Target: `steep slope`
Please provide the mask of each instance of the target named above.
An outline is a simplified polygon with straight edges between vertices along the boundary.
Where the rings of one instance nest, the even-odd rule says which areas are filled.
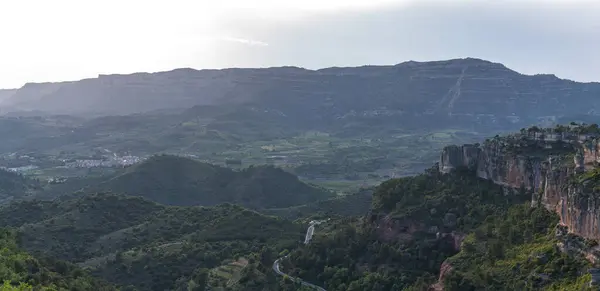
[[[105,236],[93,246],[129,250],[118,254],[113,261],[109,261],[103,266],[96,266],[94,273],[113,281],[142,286],[151,281],[158,275],[162,277],[159,284],[154,284],[152,290],[167,288],[183,276],[189,276],[198,268],[213,268],[221,265],[222,261],[248,255],[268,245],[279,249],[293,247],[301,241],[304,228],[289,222],[272,218],[233,205],[224,205],[211,208],[203,208],[171,209],[157,214],[156,218],[138,226],[124,230],[112,236]],[[92,266],[96,260],[92,259],[82,264]],[[121,266],[124,262],[127,266],[126,271]]]
[[[151,74],[139,73],[128,75],[102,75],[97,78],[61,83],[27,84],[4,102],[13,108],[71,114],[125,114],[169,108],[187,108],[196,105],[209,105],[232,106],[249,103],[258,111],[275,113],[284,116],[287,124],[306,124],[314,127],[335,126],[339,123],[359,122],[380,125],[393,121],[409,125],[430,126],[441,121],[464,124],[473,123],[492,125],[498,123],[506,125],[516,122],[533,123],[540,118],[598,112],[600,104],[594,97],[600,92],[600,85],[596,83],[585,84],[559,79],[552,75],[524,76],[499,64],[477,59],[469,58],[430,62],[407,62],[392,66],[369,66],[353,68],[331,68],[314,71],[291,67],[258,69],[195,70],[183,69]],[[355,125],[353,130],[364,130],[364,125]]]
[[[598,138],[600,131],[597,124],[578,124],[573,122],[568,126],[557,126],[553,128],[523,128],[520,133],[501,137],[497,136],[480,145],[451,146],[444,149],[440,161],[440,172],[450,172],[457,168],[469,167],[476,176],[503,186],[508,192],[517,189],[532,200],[527,207],[534,207],[528,213],[517,208],[508,221],[494,220],[488,221],[486,226],[467,239],[460,254],[444,264],[439,286],[443,285],[448,290],[475,290],[490,286],[489,282],[482,282],[482,278],[503,276],[509,280],[502,285],[517,289],[578,290],[596,290],[598,285],[598,270],[589,268],[590,263],[595,266],[600,259],[597,205],[599,173],[598,162]],[[537,229],[524,229],[524,223],[529,219]]]
[[[557,247],[562,241],[561,236],[555,234],[557,215],[542,208],[532,208],[526,204],[513,207],[504,215],[489,219],[473,233],[466,237],[462,245],[460,253],[446,261],[442,267],[441,281],[433,286],[447,291],[478,290],[590,290],[597,290],[596,286],[590,286],[591,276],[586,271],[591,270],[591,264],[577,254],[570,254]]]
[[[228,204],[211,207],[170,207],[157,204],[140,198],[108,194],[98,194],[52,202],[29,201],[0,208],[0,217],[16,216],[8,223],[1,225],[17,227],[22,247],[36,254],[67,260],[89,269],[93,274],[120,285],[133,285],[141,290],[158,290],[173,289],[178,279],[191,281],[197,269],[218,267],[224,259],[236,259],[235,256],[248,255],[267,245],[278,249],[292,247],[302,240],[304,228],[290,222],[263,215],[240,207]],[[25,211],[34,209],[38,212],[34,218]]]
[[[462,240],[465,234],[480,226],[488,216],[502,215],[512,205],[528,199],[515,195],[505,195],[502,187],[476,177],[466,170],[454,172],[448,175],[440,174],[435,167],[422,174],[417,176],[390,180],[377,187],[373,195],[373,202],[370,213],[359,219],[343,219],[331,222],[317,230],[311,244],[291,252],[289,259],[283,262],[285,272],[324,287],[328,290],[402,290],[419,282],[432,282],[437,275],[442,262],[458,252]]]
[[[547,129],[533,127],[505,137],[495,137],[480,145],[451,146],[443,151],[439,164],[418,176],[391,180],[383,183],[375,190],[370,213],[360,220],[338,220],[316,232],[310,245],[294,250],[283,263],[287,273],[321,285],[330,290],[504,290],[597,290],[599,272],[591,267],[600,261],[597,237],[596,209],[598,185],[598,144],[595,139],[600,133],[597,125],[573,125]]]
[[[0,229],[0,241],[1,249],[0,262],[1,278],[4,284],[0,286],[0,290],[97,290],[101,291],[118,290],[117,288],[90,276],[80,269],[73,265],[60,261],[44,259],[40,260],[35,258],[18,248],[17,243],[17,235],[12,231],[4,229]]]
[[[96,255],[87,248],[101,236],[142,223],[165,207],[137,197],[120,196],[104,194],[97,195],[87,195],[80,199],[70,199],[66,201],[47,204],[38,201],[22,202],[14,207],[10,205],[2,208],[2,216],[15,215],[14,210],[31,208],[37,205],[39,213],[30,218],[18,219],[13,218],[13,222],[2,226],[20,227],[23,245],[26,249],[70,261],[75,261],[79,258],[86,258]],[[31,216],[26,213],[19,213],[16,217]]]
[[[598,271],[590,267],[599,261],[595,209],[600,171],[597,167],[600,146],[596,139],[600,132],[598,125],[573,125],[547,129],[533,127],[505,137],[497,136],[481,144],[449,147],[442,152],[440,163],[416,176],[389,180],[374,189],[369,213],[361,217],[335,217],[318,227],[310,244],[302,246],[303,226],[228,204],[211,207],[162,206],[143,199],[106,194],[65,198],[61,201],[47,202],[28,201],[0,208],[0,221],[19,229],[27,250],[70,260],[88,268],[96,275],[118,284],[132,285],[142,290],[183,290],[223,282],[233,290],[296,290],[277,280],[271,268],[275,258],[286,257],[280,264],[286,273],[320,285],[331,291],[392,290],[540,290],[596,290]],[[168,156],[158,156],[141,168],[131,167],[115,177],[156,169],[154,162],[179,168],[184,172],[198,170],[211,175],[222,174],[218,167]],[[316,210],[318,215],[354,212],[342,197],[296,207]],[[232,262],[241,262],[230,277],[215,276],[215,272],[224,271]],[[243,174],[261,182],[264,171]],[[363,201],[364,196],[348,196],[349,201]],[[285,216],[281,209],[270,209],[269,213]],[[24,211],[36,211],[36,215],[29,215]],[[288,217],[303,216],[292,212]]]
[[[468,167],[474,170],[477,176],[514,189],[519,188],[526,189],[532,193],[532,206],[542,206],[557,213],[560,218],[560,223],[568,227],[571,232],[589,239],[600,240],[600,232],[597,227],[600,223],[597,207],[599,172],[598,166],[600,148],[599,144],[600,130],[596,124],[588,125],[574,124],[568,127],[560,126],[554,128],[539,129],[535,127],[524,130],[519,134],[493,138],[480,145],[448,146],[441,155],[440,166],[441,171],[446,172],[457,167]]]
[[[256,209],[295,206],[333,197],[332,193],[303,183],[295,176],[276,168],[267,166],[253,167],[237,172],[233,170],[180,157],[165,155],[153,157],[140,164],[128,168],[122,173],[98,185],[98,189],[131,195],[141,196],[156,202],[171,205],[213,205],[226,202],[239,204]]]
[[[0,206],[0,219],[2,227],[16,227],[30,223],[36,223],[44,220],[56,215],[62,211],[59,207],[59,203],[55,203],[51,201],[44,201],[31,200],[27,201],[16,201]]]
[[[31,194],[40,188],[39,182],[22,176],[16,173],[10,172],[0,168],[0,204],[2,204],[12,200],[12,199],[25,197]]]

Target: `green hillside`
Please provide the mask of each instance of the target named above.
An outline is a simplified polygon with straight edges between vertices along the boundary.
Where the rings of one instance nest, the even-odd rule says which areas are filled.
[[[288,270],[292,270],[292,274],[308,281],[317,283],[331,291],[388,290],[401,290],[422,282],[433,283],[443,261],[457,253],[452,236],[442,239],[436,237],[437,232],[462,234],[470,232],[483,223],[487,216],[503,215],[511,205],[528,200],[523,196],[505,196],[501,187],[490,182],[476,178],[471,172],[464,170],[457,171],[449,175],[441,175],[435,167],[418,176],[390,180],[377,187],[373,195],[373,203],[369,214],[358,220],[340,220],[335,227],[328,227],[317,233],[312,243],[307,247],[295,249],[285,263]]]
[[[267,166],[251,167],[238,172],[230,169],[175,156],[162,155],[153,157],[142,163],[128,168],[123,172],[97,186],[98,190],[145,197],[150,200],[169,205],[214,205],[222,203],[233,203],[256,209],[286,207],[304,204],[332,197],[334,194],[321,188],[308,185],[300,181],[297,177],[278,168]]]
[[[347,216],[361,216],[366,214],[370,210],[372,199],[372,189],[363,189],[357,193],[350,194],[302,205],[285,208],[270,209],[262,210],[263,213],[273,215],[292,220],[314,216],[321,216],[325,217],[338,216],[346,217]]]
[[[31,194],[40,188],[39,182],[35,180],[27,178],[19,174],[0,169],[0,205],[4,202],[9,201],[16,198],[22,198],[27,196]]]
[[[452,267],[452,271],[444,280],[444,289],[449,291],[478,290],[486,289],[491,290],[597,290],[589,286],[590,276],[585,271],[592,265],[580,256],[562,252],[557,248],[560,238],[556,236],[555,229],[558,219],[557,215],[542,208],[532,208],[527,204],[512,206],[505,215],[491,218],[465,238],[461,252],[448,260],[447,264]]]
[[[99,277],[120,285],[132,285],[142,290],[163,290],[172,288],[181,280],[190,280],[199,269],[209,269],[218,267],[226,260],[235,260],[239,257],[248,256],[266,246],[281,250],[295,247],[302,241],[305,227],[291,222],[268,216],[231,204],[225,204],[212,207],[189,207],[163,206],[141,198],[110,194],[96,194],[54,202],[28,201],[0,208],[0,217],[16,216],[2,226],[16,226],[20,234],[22,247],[35,254],[67,260],[80,265]],[[39,214],[30,217],[27,212],[16,212],[16,208],[34,210]]]
[[[54,201],[26,200],[0,206],[0,228],[9,228],[0,257],[0,278],[9,278],[6,289],[25,283],[40,287],[26,290],[44,290],[43,286],[61,290],[88,290],[114,287],[91,279],[88,274],[126,290],[303,291],[290,277],[297,277],[332,291],[402,291],[557,290],[588,291],[598,263],[586,260],[600,255],[597,241],[576,236],[571,216],[564,216],[560,225],[558,214],[546,209],[557,189],[580,187],[582,193],[568,191],[567,211],[586,221],[580,224],[585,232],[594,226],[598,169],[594,162],[589,163],[587,172],[577,173],[572,169],[582,156],[573,152],[564,152],[564,142],[560,143],[564,159],[548,159],[554,168],[536,168],[554,182],[566,182],[559,187],[532,191],[525,184],[513,190],[501,183],[504,174],[522,175],[522,181],[534,183],[528,173],[552,149],[538,139],[511,138],[494,138],[512,151],[491,147],[488,152],[451,148],[443,152],[440,163],[415,176],[388,180],[373,188],[364,188],[358,193],[340,196],[302,182],[295,175],[271,166],[252,167],[237,171],[181,157],[165,155],[155,156],[142,163],[101,176],[84,177],[51,188]],[[6,189],[28,190],[28,179],[9,173]],[[498,180],[479,178],[473,167],[461,163],[479,160]],[[309,245],[303,243],[307,222],[320,219]],[[596,140],[585,145],[588,155],[600,148]],[[530,155],[539,160],[515,162],[516,155]],[[280,276],[272,268],[276,259],[286,276]],[[29,268],[27,264],[37,260],[42,267]],[[67,260],[72,266],[55,260]],[[504,163],[516,168],[505,169]]]
[[[50,259],[46,259],[40,260],[21,250],[17,245],[17,236],[15,232],[7,229],[0,229],[0,278],[4,283],[0,286],[0,290],[42,290],[46,291],[55,290],[95,290],[99,291],[118,290],[113,286],[91,277],[89,274],[71,264]]]

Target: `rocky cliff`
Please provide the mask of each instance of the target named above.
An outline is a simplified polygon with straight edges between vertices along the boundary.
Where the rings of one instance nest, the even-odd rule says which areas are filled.
[[[532,206],[542,206],[558,214],[562,225],[566,226],[569,232],[588,239],[600,240],[600,195],[596,195],[599,188],[594,189],[593,178],[594,165],[600,161],[600,144],[594,135],[579,135],[548,139],[527,135],[513,135],[501,138],[497,137],[480,145],[449,146],[443,150],[439,165],[440,171],[446,173],[461,166],[474,169],[478,177],[490,180],[509,189],[525,189],[532,197]]]

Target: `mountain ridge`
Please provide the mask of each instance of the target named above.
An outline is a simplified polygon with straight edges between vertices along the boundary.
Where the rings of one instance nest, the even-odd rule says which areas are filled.
[[[492,61],[483,58],[471,57],[464,57],[462,58],[454,58],[439,60],[429,60],[423,61],[409,60],[394,64],[388,65],[371,65],[349,66],[336,66],[324,67],[316,69],[311,69],[303,67],[290,65],[263,67],[232,67],[217,69],[205,68],[207,69],[198,69],[190,67],[184,67],[152,72],[115,73],[105,74],[100,73],[97,77],[90,77],[72,80],[36,82],[26,82],[23,86],[14,88],[0,88],[0,94],[6,92],[19,90],[26,87],[30,87],[39,85],[66,84],[89,80],[111,77],[124,77],[140,75],[156,75],[165,74],[183,71],[194,72],[215,72],[241,70],[266,70],[291,69],[308,72],[324,72],[329,70],[340,69],[382,68],[389,68],[427,64],[438,64],[464,61],[466,62],[470,61],[495,66],[513,71],[525,76],[552,76],[562,80],[575,82],[585,84],[595,84],[600,83],[600,81],[580,81],[572,79],[560,77],[553,73],[542,73],[528,74],[522,73],[515,69],[512,69],[500,62]]]
[[[584,83],[558,78],[552,75],[524,75],[508,68],[502,64],[475,58],[465,58],[426,62],[409,61],[394,65],[351,67],[335,67],[313,70],[295,67],[207,69],[199,70],[187,68],[153,73],[113,74],[79,80],[55,83],[28,83],[5,98],[3,111],[32,111],[39,110],[59,114],[78,114],[119,115],[174,108],[187,108],[197,105],[226,105],[253,104],[264,107],[272,107],[289,115],[301,99],[312,110],[340,105],[344,113],[360,109],[367,98],[374,106],[370,110],[386,108],[421,114],[427,111],[427,104],[434,103],[450,107],[451,114],[453,107],[461,108],[473,102],[469,100],[456,103],[457,99],[472,98],[483,95],[504,102],[530,103],[539,100],[556,100],[560,105],[567,96],[579,95],[587,97],[587,91],[600,92],[600,83]],[[349,109],[347,102],[353,100],[358,104]],[[510,110],[520,106],[511,106],[504,115],[510,115]],[[421,99],[420,105],[409,103]],[[68,108],[61,104],[69,104]]]

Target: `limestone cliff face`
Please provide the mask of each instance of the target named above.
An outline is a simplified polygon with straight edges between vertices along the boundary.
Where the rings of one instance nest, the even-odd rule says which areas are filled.
[[[561,224],[567,227],[570,232],[588,239],[600,240],[600,202],[581,185],[571,182],[571,178],[576,171],[584,171],[585,166],[600,162],[600,146],[597,139],[584,138],[564,143],[553,141],[538,143],[536,148],[516,153],[507,149],[507,142],[487,142],[483,145],[479,146],[470,145],[446,147],[442,153],[439,165],[440,171],[446,172],[459,167],[468,167],[475,170],[478,177],[491,180],[498,184],[514,189],[525,189],[532,194],[532,206],[543,206],[559,215]],[[555,153],[557,149],[561,150],[560,154]]]
[[[477,147],[473,145],[451,146],[445,148],[442,153],[440,164],[440,170],[445,173],[453,169],[461,167],[467,167],[476,171],[478,177],[491,180],[498,184],[509,187],[516,188],[524,187],[535,191],[542,187],[542,174],[543,170],[547,169],[547,161],[535,159],[531,159],[526,156],[510,155],[505,153],[501,145],[493,143],[491,144]]]
[[[441,171],[446,173],[457,167],[466,166],[470,168],[477,166],[477,165],[481,151],[479,147],[475,145],[466,144],[462,146],[449,146],[444,149],[441,157],[440,166]]]
[[[586,193],[579,187],[571,185],[567,188],[566,197],[560,199],[555,208],[561,219],[561,224],[567,226],[569,231],[585,238],[592,239],[600,241],[600,202],[588,193]]]
[[[600,139],[596,138],[590,138],[582,143],[583,158],[583,162],[586,164],[591,164],[598,163],[599,160],[600,162]]]

